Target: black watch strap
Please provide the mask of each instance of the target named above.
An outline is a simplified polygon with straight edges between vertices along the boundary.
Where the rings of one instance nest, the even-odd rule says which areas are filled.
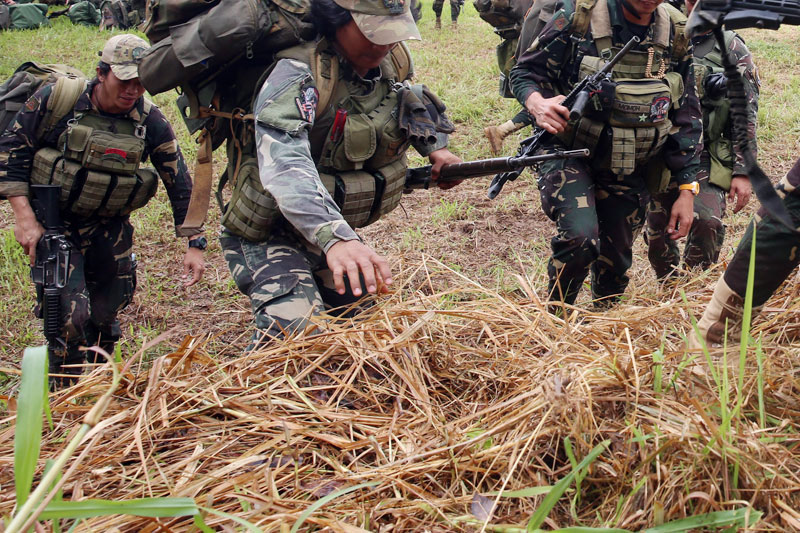
[[[208,244],[207,240],[204,236],[200,236],[200,237],[192,239],[188,241],[188,248],[197,248],[201,250],[205,250],[207,248]]]

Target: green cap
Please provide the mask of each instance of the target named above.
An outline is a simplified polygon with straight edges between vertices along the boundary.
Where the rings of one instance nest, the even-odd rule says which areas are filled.
[[[129,80],[138,77],[138,66],[145,51],[150,48],[149,44],[138,36],[130,34],[122,34],[111,37],[105,44],[100,54],[102,61],[110,65],[112,71],[119,80]]]
[[[337,5],[348,10],[359,29],[370,42],[379,45],[387,45],[411,39],[420,40],[420,35],[410,9],[409,0],[334,0]]]

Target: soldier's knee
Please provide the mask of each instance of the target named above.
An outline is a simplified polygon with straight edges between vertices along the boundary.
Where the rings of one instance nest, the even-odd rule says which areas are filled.
[[[90,321],[90,307],[88,298],[84,294],[79,294],[75,297],[70,299],[66,306],[62,330],[62,334],[66,342],[71,343],[82,343],[85,339],[85,333]]]
[[[313,285],[313,281],[309,284],[303,282],[300,275],[293,273],[283,273],[262,281],[250,291],[250,297],[257,328],[267,332],[273,336],[278,336],[283,333],[294,333],[304,329],[309,318],[321,311],[321,301]]]
[[[578,235],[561,241],[553,248],[556,248],[556,254],[562,262],[583,265],[588,265],[597,259],[600,255],[600,247],[599,240],[593,235]]]

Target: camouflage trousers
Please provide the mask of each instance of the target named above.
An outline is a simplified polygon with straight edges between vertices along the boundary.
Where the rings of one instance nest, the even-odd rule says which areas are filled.
[[[726,193],[723,189],[711,183],[707,178],[699,180],[701,190],[694,200],[694,219],[688,235],[684,251],[684,261],[687,267],[698,267],[706,268],[717,261],[725,237],[725,227],[722,220],[725,211]],[[648,255],[650,263],[659,279],[664,279],[673,274],[680,264],[680,254],[677,242],[669,238],[666,232],[672,207],[679,194],[678,184],[672,181],[667,190],[654,196],[651,201],[647,218],[646,238],[648,245]]]
[[[324,256],[319,249],[310,245],[286,227],[277,226],[268,240],[261,242],[251,242],[224,230],[220,237],[225,259],[238,289],[249,297],[257,331],[254,335],[250,350],[273,338],[281,338],[304,331],[309,325],[309,319],[326,309],[344,308],[341,313],[331,313],[347,316],[356,312],[345,307],[359,300],[352,293],[347,282],[347,292],[342,296],[335,291],[332,274],[328,268]]]
[[[463,0],[450,0],[450,9],[451,19],[453,22],[457,21],[463,4]],[[444,0],[433,0],[432,8],[437,18],[440,18],[443,12]]]
[[[538,166],[538,184],[543,211],[556,224],[557,234],[551,240],[552,255],[548,264],[550,300],[573,304],[587,275],[591,272],[591,290],[597,306],[606,307],[615,303],[626,289],[629,279],[626,274],[632,263],[632,245],[643,225],[649,198],[643,177],[638,173],[621,177],[608,171],[590,169],[590,160],[569,159],[543,163]]]
[[[91,351],[81,352],[79,348],[87,346],[99,346],[110,354],[120,336],[120,326],[116,315],[131,302],[136,286],[135,263],[131,257],[133,230],[127,216],[77,225],[69,224],[64,234],[72,244],[68,279],[60,297],[60,308],[62,313],[61,344],[49,346],[50,370],[56,373],[81,374],[82,368],[62,368],[63,366],[106,361],[103,357]],[[41,319],[42,288],[37,286],[38,305],[35,312]]]
[[[754,308],[763,305],[800,263],[800,232],[792,231],[762,209],[749,226],[724,274],[724,279],[728,286],[741,297],[745,297],[751,252],[751,247],[754,235],[756,241],[753,302]],[[783,200],[795,226],[800,228],[800,197],[796,192],[786,196]]]

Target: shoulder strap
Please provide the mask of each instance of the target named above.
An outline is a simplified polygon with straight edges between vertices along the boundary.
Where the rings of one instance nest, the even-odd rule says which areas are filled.
[[[405,42],[401,42],[399,45],[392,48],[390,55],[392,64],[394,68],[396,76],[397,76],[396,81],[401,82],[403,81],[413,74],[413,60]]]
[[[598,0],[577,0],[575,3],[575,7],[571,22],[571,32],[576,36],[581,37],[585,35],[589,28],[592,17],[592,13]],[[607,15],[607,8],[606,10],[606,17]]]
[[[41,138],[44,134],[50,130],[65,116],[74,108],[81,94],[85,91],[87,84],[87,80],[80,78],[63,76],[58,78],[55,83],[48,101],[45,115],[37,131],[37,137]]]
[[[322,114],[329,104],[331,98],[335,92],[339,81],[339,62],[336,54],[323,54],[323,50],[328,47],[325,39],[322,39],[314,49],[311,65],[312,74],[314,78],[319,95],[317,106],[318,114]],[[329,68],[325,72],[323,61],[323,55],[329,56]]]
[[[689,39],[685,30],[687,18],[680,10],[665,2],[660,5],[658,9],[665,10],[672,24],[674,33],[673,33],[672,56],[673,61],[679,61],[685,56],[688,50],[689,43]]]

